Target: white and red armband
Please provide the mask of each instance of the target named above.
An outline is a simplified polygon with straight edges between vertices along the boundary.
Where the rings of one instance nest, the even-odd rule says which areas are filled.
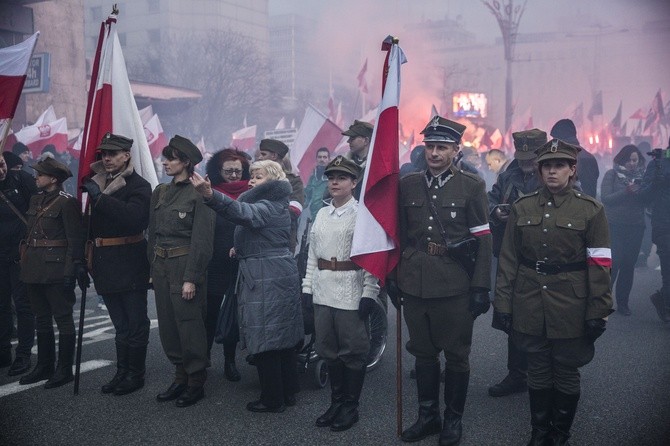
[[[486,235],[491,233],[489,224],[487,222],[486,224],[469,228],[469,232],[474,236],[478,236],[477,237]]]
[[[294,215],[299,216],[300,216],[303,210],[303,208],[301,204],[297,201],[293,200],[289,202],[289,209]]]
[[[587,248],[587,265],[600,266],[610,268],[612,267],[612,263],[611,248]]]

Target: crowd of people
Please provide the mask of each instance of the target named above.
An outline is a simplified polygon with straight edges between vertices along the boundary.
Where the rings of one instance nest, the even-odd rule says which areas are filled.
[[[593,360],[595,340],[605,331],[609,314],[613,312],[613,287],[618,315],[632,314],[629,295],[645,231],[645,214],[651,211],[651,237],[661,261],[662,288],[650,298],[661,320],[670,323],[670,149],[652,151],[649,161],[639,146],[625,145],[603,176],[597,201],[598,163],[579,143],[574,123],[563,118],[548,133],[535,129],[513,133],[514,155],[510,160],[499,149],[482,156],[461,149],[464,125],[436,115],[423,129],[423,145],[413,149],[410,164],[402,166],[399,193],[400,262],[381,288],[379,280],[351,261],[351,247],[363,175],[366,168],[374,126],[357,120],[345,131],[351,151],[333,159],[327,146],[316,151],[316,165],[305,188],[292,168],[286,143],[271,139],[261,141],[256,159],[231,147],[212,155],[201,174],[196,169],[204,156],[191,140],[176,134],[162,152],[164,173],[172,180],[153,189],[133,168],[130,151],[134,142],[122,135],[106,134],[98,147],[99,157],[80,186],[89,200],[84,216],[76,199],[63,189],[73,170],[52,154],[29,166],[36,178],[24,170],[30,163],[21,145],[0,156],[0,364],[23,385],[46,380],[45,389],[60,387],[73,380],[75,287],[87,288],[91,277],[115,327],[116,371],[100,391],[121,396],[143,388],[150,326],[147,314],[148,289],[154,290],[161,346],[175,373],[169,385],[155,398],[160,402],[174,401],[177,407],[191,406],[203,398],[214,341],[223,344],[225,378],[234,382],[242,378],[235,361],[238,345],[258,371],[260,398],[247,404],[249,412],[282,412],[298,401],[297,353],[305,338],[303,306],[313,307],[315,350],[326,362],[331,384],[330,404],[314,423],[338,432],[357,424],[370,344],[366,320],[387,294],[397,308],[402,307],[409,334],[407,350],[415,359],[418,420],[402,433],[402,441],[414,442],[439,433],[439,445],[459,445],[470,374],[470,356],[474,320],[494,306],[492,326],[508,334],[508,376],[488,390],[494,398],[528,390],[531,415],[531,445],[567,445],[581,392],[579,368]],[[301,214],[310,216],[306,271],[299,271],[295,256]],[[18,343],[13,356],[11,347],[12,303],[16,314]],[[30,353],[37,333],[37,362],[33,369]],[[53,321],[59,328],[57,357]],[[440,413],[440,380],[445,409]],[[446,358],[445,370],[441,372],[440,353]]]

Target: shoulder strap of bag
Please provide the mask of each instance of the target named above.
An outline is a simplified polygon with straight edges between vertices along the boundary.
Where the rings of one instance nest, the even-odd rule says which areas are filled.
[[[61,197],[61,195],[59,195],[36,215],[33,225],[28,232],[28,234],[32,233],[32,232],[35,228],[45,213],[49,210],[51,206],[57,202]]]
[[[27,221],[23,215],[21,213],[14,205],[4,194],[1,190],[0,193],[0,197],[17,216],[27,227]]]

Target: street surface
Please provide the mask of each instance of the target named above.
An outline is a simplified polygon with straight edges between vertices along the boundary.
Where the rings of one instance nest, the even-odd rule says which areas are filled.
[[[105,311],[97,308],[95,293],[90,290],[87,305],[80,394],[74,397],[72,384],[53,390],[44,390],[41,385],[17,386],[18,377],[8,378],[4,368],[0,377],[0,445],[125,445],[148,444],[173,445],[380,445],[403,444],[396,436],[395,361],[395,309],[389,310],[389,341],[381,364],[366,377],[360,409],[361,421],[347,432],[334,433],[325,428],[314,428],[314,419],[328,407],[329,389],[316,389],[312,368],[302,378],[302,390],[298,395],[298,403],[281,414],[257,414],[246,411],[245,403],[258,398],[259,386],[255,369],[245,363],[245,352],[238,352],[238,365],[243,377],[242,382],[232,383],[224,379],[222,347],[215,345],[204,399],[191,408],[176,408],[172,402],[158,403],[154,397],[171,383],[173,370],[162,352],[158,335],[153,294],[148,301],[152,323],[145,387],[130,395],[119,397],[101,394],[100,388],[114,373],[113,327]],[[595,360],[582,369],[582,396],[573,429],[572,445],[670,445],[670,325],[659,321],[648,297],[661,284],[660,272],[652,268],[638,269],[630,304],[632,317],[612,315],[606,333],[597,342]],[[527,393],[497,399],[489,397],[486,389],[506,375],[506,340],[504,334],[490,328],[490,312],[476,321],[471,360],[471,378],[464,422],[463,445],[526,445],[530,431]],[[405,428],[415,421],[417,408],[415,382],[408,377],[414,361],[403,349],[403,420]],[[430,437],[417,445],[436,445],[438,437]],[[78,323],[79,305],[74,320]],[[408,340],[405,329],[402,342]]]

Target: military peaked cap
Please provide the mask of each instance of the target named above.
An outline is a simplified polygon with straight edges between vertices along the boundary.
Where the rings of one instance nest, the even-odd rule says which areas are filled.
[[[277,154],[280,159],[283,159],[289,151],[288,146],[284,143],[278,140],[272,139],[262,139],[259,148],[264,151],[269,151]]]
[[[104,135],[100,144],[98,150],[118,151],[121,150],[126,151],[130,151],[133,144],[133,140],[120,135],[116,135],[109,132]]]
[[[324,172],[326,175],[332,172],[340,172],[348,174],[358,179],[361,173],[361,168],[352,161],[348,159],[341,155],[339,155],[328,164]]]
[[[194,144],[188,139],[179,135],[175,135],[174,137],[170,139],[168,146],[178,150],[188,157],[191,162],[195,165],[199,163],[203,158],[202,154],[196,145]]]
[[[460,143],[463,134],[466,128],[466,126],[439,116],[435,115],[420,134],[424,135],[423,142],[441,142]]]
[[[530,160],[536,158],[536,150],[547,143],[547,133],[536,128],[529,130],[512,133],[515,149],[514,158],[521,160]]]
[[[363,121],[355,120],[353,124],[349,126],[349,129],[341,133],[343,135],[353,137],[359,136],[364,137],[371,138],[374,128],[372,124]]]
[[[64,164],[50,157],[46,157],[45,159],[31,166],[35,170],[43,174],[55,177],[58,181],[60,183],[73,176],[71,172],[68,167]]]
[[[536,150],[537,158],[538,163],[546,160],[555,159],[564,159],[576,161],[578,152],[581,151],[581,147],[569,144],[559,139],[552,139]]]

